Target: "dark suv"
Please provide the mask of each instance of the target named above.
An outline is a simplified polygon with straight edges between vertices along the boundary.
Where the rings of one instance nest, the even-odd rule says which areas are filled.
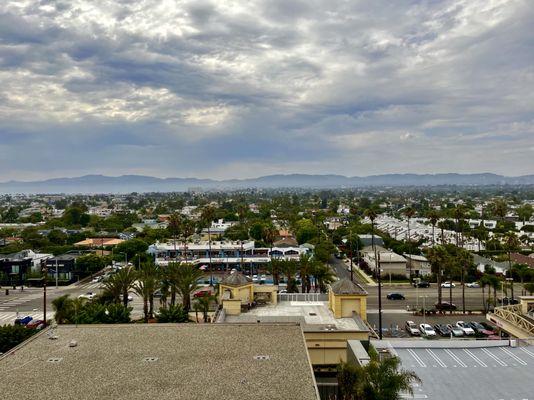
[[[457,310],[457,306],[451,303],[444,301],[440,302],[442,303],[437,303],[435,304],[435,308],[440,311],[453,311]]]
[[[405,300],[405,296],[401,293],[390,293],[388,294],[387,295],[387,299],[392,300]]]
[[[428,288],[430,287],[430,283],[426,281],[421,281],[413,283],[414,287],[423,288]]]

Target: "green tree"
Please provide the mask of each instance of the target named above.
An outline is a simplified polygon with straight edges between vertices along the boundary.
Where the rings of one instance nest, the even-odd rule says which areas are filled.
[[[403,211],[403,212],[407,219],[407,240],[409,241],[411,240],[410,229],[410,223],[411,217],[412,219],[415,214],[415,210],[411,207],[406,207]]]
[[[191,305],[191,294],[196,291],[199,287],[198,280],[203,276],[203,272],[201,271],[195,266],[191,264],[186,263],[184,264],[180,264],[178,268],[176,268],[174,279],[175,279],[176,289],[181,296],[183,309],[187,312],[189,312]]]
[[[127,307],[128,303],[128,292],[133,289],[137,278],[137,275],[135,269],[127,267],[121,269],[115,274],[111,276],[108,280],[104,282],[104,290],[109,292],[116,301],[118,301],[120,295],[122,297],[123,306]]]
[[[146,262],[142,264],[140,269],[137,273],[137,280],[133,286],[134,291],[143,298],[143,309],[145,322],[148,322],[148,318],[153,318],[154,304],[154,292],[158,289],[160,280],[159,277],[159,268],[152,262]]]
[[[327,293],[327,286],[331,283],[336,279],[334,273],[329,266],[321,263],[315,263],[313,271],[313,275],[316,281],[316,291],[318,288],[321,293]]]
[[[197,309],[203,313],[203,319],[205,323],[208,322],[208,314],[211,304],[215,302],[216,300],[216,296],[209,294],[205,294],[202,296],[196,297],[195,300],[195,309]]]
[[[189,317],[188,312],[183,309],[182,305],[171,305],[168,307],[161,307],[157,315],[156,314],[156,319],[158,323],[184,323],[189,322]]]
[[[528,295],[533,295],[534,291],[534,283],[527,283],[523,285],[525,290],[530,294]]]
[[[117,245],[114,250],[114,254],[125,253],[130,261],[136,254],[145,253],[148,248],[148,244],[142,239],[135,238],[133,239],[127,240]]]
[[[338,366],[339,400],[400,400],[406,392],[413,395],[413,389],[412,384],[421,382],[418,376],[413,372],[400,369],[400,359],[396,357],[388,357],[381,361],[375,358],[371,359],[370,363],[364,366],[360,366],[348,363],[342,363]]]
[[[311,239],[317,238],[319,233],[318,228],[314,225],[312,221],[308,219],[303,219],[298,221],[296,227],[297,225],[296,232],[296,238],[299,244],[307,243],[313,240]]]
[[[29,338],[38,331],[35,329],[30,329],[24,326],[20,325],[7,325],[3,326],[0,326],[0,354],[5,353],[11,349],[24,341]]]

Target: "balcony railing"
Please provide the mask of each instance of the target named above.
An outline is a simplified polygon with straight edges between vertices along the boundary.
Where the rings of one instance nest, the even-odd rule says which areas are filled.
[[[527,333],[527,336],[534,336],[534,321],[526,315],[522,314],[521,309],[521,305],[508,305],[510,306],[498,307],[495,308],[493,314],[496,316]]]

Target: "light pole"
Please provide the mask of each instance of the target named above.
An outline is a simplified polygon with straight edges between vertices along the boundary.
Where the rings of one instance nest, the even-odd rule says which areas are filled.
[[[423,300],[423,324],[426,324],[426,298],[429,296],[425,295],[423,296],[418,296],[421,297]]]
[[[55,262],[56,266],[55,264],[56,268],[55,275],[56,291],[58,288],[58,261],[57,256]]]
[[[509,306],[511,302],[513,305],[514,295],[514,288],[513,277],[508,277],[510,278],[506,278],[506,281],[510,282],[511,290],[511,300],[508,301],[508,304]]]
[[[349,233],[349,245],[350,263],[350,279],[352,283],[353,281],[353,262],[352,243],[352,231],[350,228]]]

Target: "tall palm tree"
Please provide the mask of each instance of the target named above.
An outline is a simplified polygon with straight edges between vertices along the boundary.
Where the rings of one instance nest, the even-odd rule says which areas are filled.
[[[432,272],[437,275],[438,301],[440,305],[442,302],[442,289],[441,287],[442,273],[444,266],[448,263],[448,259],[449,255],[444,246],[440,245],[427,249],[427,257],[430,263]]]
[[[459,206],[456,206],[453,212],[456,220],[456,246],[460,246],[463,245],[463,239],[462,234],[463,229],[461,223],[462,225],[463,220],[465,217],[465,210],[463,206],[461,205],[457,205]]]
[[[405,392],[413,395],[413,383],[421,383],[420,379],[414,372],[400,369],[400,359],[397,357],[390,357],[380,360],[374,358],[365,366],[347,363],[342,363],[338,366],[339,400],[399,400],[404,397]]]
[[[295,276],[298,269],[298,263],[293,260],[280,260],[282,273],[286,276],[287,284],[287,293],[294,293],[299,291],[296,284]]]
[[[433,209],[429,211],[428,216],[427,216],[431,223],[432,227],[432,246],[436,245],[435,244],[435,228],[437,223],[439,219],[439,215],[437,211],[434,209]]]
[[[71,322],[69,319],[72,313],[72,300],[68,294],[58,297],[52,301],[52,305],[55,312],[54,318],[57,324],[63,324]]]
[[[412,241],[411,240],[410,229],[410,220],[415,214],[415,210],[411,207],[406,207],[403,212],[404,214],[407,218],[407,228],[408,242]]]
[[[473,262],[473,257],[470,252],[464,249],[459,249],[459,253],[457,256],[456,261],[458,262],[461,273],[462,298],[462,308],[464,315],[466,311],[465,304],[465,274],[467,269]]]
[[[168,223],[168,228],[167,228],[171,234],[173,239],[173,243],[175,259],[177,256],[177,238],[179,235],[181,230],[182,222],[183,220],[181,215],[177,213],[174,213],[170,215]]]
[[[191,294],[199,288],[198,280],[203,276],[203,272],[190,263],[186,263],[179,265],[175,272],[176,288],[182,299],[182,304],[185,311],[189,312],[191,305]]]
[[[211,226],[215,216],[215,210],[212,206],[207,206],[202,212],[201,216],[201,220],[202,220],[205,226],[207,226],[208,234],[208,249],[210,277],[210,285],[213,285],[213,273],[212,264],[211,233]]]
[[[279,278],[278,273],[275,273],[275,269],[277,272],[279,269],[274,267],[276,266],[273,263],[273,258],[272,254],[273,248],[274,243],[278,235],[278,230],[272,225],[270,225],[265,228],[264,233],[264,237],[265,241],[269,244],[270,248],[270,258],[271,268],[273,276],[273,283],[278,286],[279,282]]]
[[[311,289],[311,283],[310,276],[313,270],[313,261],[309,254],[302,254],[299,259],[299,269],[301,280],[301,293],[309,293]]]
[[[134,285],[133,289],[143,300],[144,321],[147,323],[149,318],[153,318],[154,306],[154,293],[157,289],[160,283],[158,267],[152,262],[145,262],[137,272],[137,280]]]
[[[193,221],[189,220],[184,220],[182,224],[182,230],[184,242],[185,261],[187,264],[188,260],[188,241],[189,237],[195,233],[195,225]]]

